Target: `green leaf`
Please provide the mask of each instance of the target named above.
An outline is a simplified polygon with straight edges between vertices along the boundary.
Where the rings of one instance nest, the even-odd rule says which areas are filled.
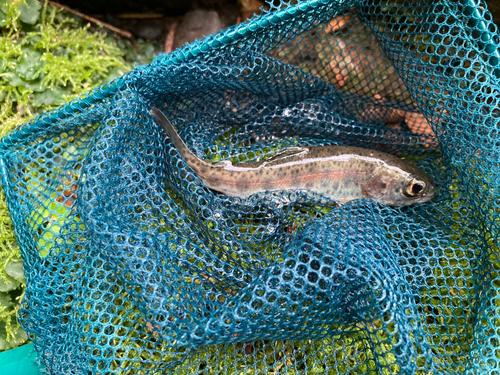
[[[52,88],[54,89],[47,89],[46,91],[34,94],[34,103],[35,107],[40,107],[43,105],[59,105],[65,103],[64,95],[69,95],[69,90],[56,87]]]
[[[130,49],[125,50],[124,57],[131,61],[135,61],[137,58],[138,54],[134,49],[130,48]]]
[[[22,281],[24,280],[24,276],[23,263],[22,261],[12,262],[14,261],[9,261],[5,267],[5,272],[11,277],[17,280]]]
[[[19,64],[16,68],[16,73],[22,78],[28,80],[32,80],[37,78],[42,72],[42,70],[45,65],[45,61],[41,61],[42,54],[36,51],[30,51],[23,62]]]
[[[24,4],[23,2],[18,8],[21,12],[19,17],[22,22],[33,25],[38,19],[42,5],[35,0],[26,0]]]
[[[0,27],[6,25],[6,16],[4,12],[0,9]]]
[[[155,48],[153,44],[151,43],[145,42],[140,44],[139,48],[139,52],[136,57],[137,61],[137,65],[144,65],[148,64],[152,62],[155,56],[154,57]]]
[[[10,338],[7,341],[7,335],[6,326],[5,322],[1,321],[0,324],[0,351],[8,350],[17,347],[28,339],[26,332],[20,327],[14,335],[14,339]],[[12,325],[15,327],[16,322],[15,324],[14,317]]]
[[[111,68],[105,77],[104,76],[103,82],[108,82],[123,75],[124,73],[125,72],[121,69],[117,68]]]
[[[8,309],[13,303],[12,298],[9,293],[0,292],[0,307]],[[1,312],[1,308],[0,310]]]
[[[35,92],[41,92],[47,89],[43,84],[42,86],[42,82],[43,72],[42,74],[38,79],[34,80],[35,81],[28,82],[24,85],[26,88],[31,90]]]
[[[24,86],[26,85],[26,81],[25,81],[18,76],[17,74],[13,73],[9,72],[11,73],[6,73],[2,76],[6,82],[7,81],[11,86],[15,87],[18,86]]]
[[[11,291],[17,289],[20,285],[21,284],[20,281],[14,279],[8,276],[7,277],[7,283],[1,276],[0,279],[0,292],[6,292]]]
[[[34,46],[42,40],[42,36],[40,35],[36,35],[38,36],[32,36],[34,37],[24,40],[28,42],[30,46]]]
[[[144,42],[140,44],[139,49],[139,53],[152,57],[155,51],[155,49],[154,44],[149,42]]]

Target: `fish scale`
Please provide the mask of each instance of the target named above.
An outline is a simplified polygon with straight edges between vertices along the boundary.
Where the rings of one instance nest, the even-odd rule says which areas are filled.
[[[287,191],[303,189],[317,193],[339,202],[347,202],[354,199],[369,198],[391,206],[401,206],[416,203],[424,203],[431,199],[435,190],[433,178],[409,163],[395,156],[379,151],[347,146],[288,147],[266,160],[257,162],[236,163],[226,160],[215,163],[199,158],[187,147],[165,115],[158,108],[152,108],[151,113],[156,121],[160,124],[188,164],[199,176],[207,187],[227,195],[247,198],[251,195],[266,191],[283,190]]]

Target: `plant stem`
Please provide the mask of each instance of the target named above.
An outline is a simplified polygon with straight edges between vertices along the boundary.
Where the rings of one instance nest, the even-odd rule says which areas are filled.
[[[86,20],[95,24],[109,29],[115,32],[121,36],[128,39],[132,38],[132,34],[129,32],[115,27],[107,23],[101,21],[97,19],[86,15],[82,13],[72,9],[68,7],[57,3],[53,1],[48,0],[47,2],[54,6],[71,13]]]
[[[43,32],[45,28],[46,18],[47,5],[48,1],[47,0],[43,3],[42,16],[41,28],[42,32]]]

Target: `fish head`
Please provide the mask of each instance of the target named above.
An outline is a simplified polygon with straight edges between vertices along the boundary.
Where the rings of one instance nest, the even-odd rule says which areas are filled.
[[[426,202],[432,199],[435,191],[435,184],[432,177],[415,168],[407,168],[412,171],[404,170],[397,168],[380,168],[364,186],[364,196],[394,207]]]

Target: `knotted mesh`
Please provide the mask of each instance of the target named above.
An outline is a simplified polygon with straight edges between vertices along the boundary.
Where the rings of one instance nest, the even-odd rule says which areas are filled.
[[[0,143],[3,184],[24,261],[28,289],[18,318],[29,335],[47,372],[51,374],[315,374],[492,374],[498,371],[498,253],[499,187],[498,78],[500,73],[497,29],[483,3],[471,0],[453,1],[370,0],[362,1],[314,0],[274,3],[263,15],[165,56],[17,129]],[[260,161],[289,146],[339,144],[379,149],[402,157],[434,177],[438,191],[430,203],[394,208],[364,198],[343,205],[307,191],[259,193],[245,200],[210,191],[192,170],[148,112],[154,105],[169,117],[190,149],[204,160]]]

